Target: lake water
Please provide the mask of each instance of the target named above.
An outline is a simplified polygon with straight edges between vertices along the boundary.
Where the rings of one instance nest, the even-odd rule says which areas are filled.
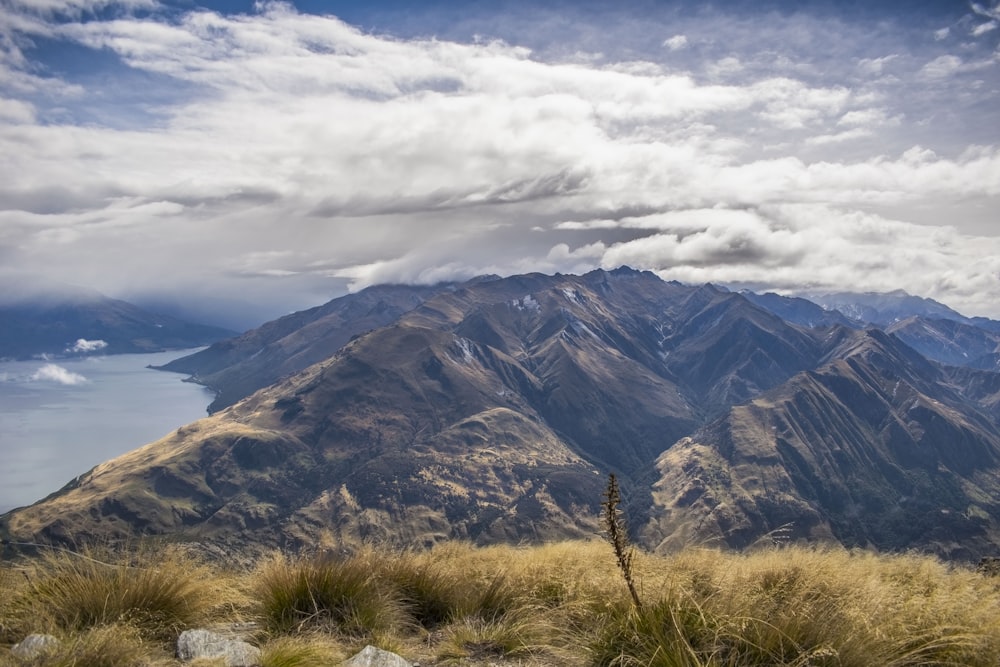
[[[160,365],[195,351],[188,350],[159,353],[99,356],[78,359],[38,360],[0,363],[0,513],[37,501],[98,464],[167,435],[180,426],[205,416],[214,394],[199,385],[182,382],[184,375],[148,369],[147,365]]]

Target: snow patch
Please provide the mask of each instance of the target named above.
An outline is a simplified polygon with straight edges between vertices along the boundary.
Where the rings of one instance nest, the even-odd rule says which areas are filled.
[[[561,290],[564,296],[573,303],[580,304],[580,296],[577,290],[569,288],[562,288]]]
[[[576,333],[583,333],[588,334],[596,340],[600,340],[596,333],[595,333],[583,322],[579,320],[575,319],[570,322],[573,329]]]
[[[456,337],[456,343],[462,354],[462,359],[467,363],[473,362],[474,358],[469,339]]]
[[[536,300],[530,294],[520,299],[516,299],[509,303],[519,311],[528,310],[534,312],[540,312],[540,306]]]

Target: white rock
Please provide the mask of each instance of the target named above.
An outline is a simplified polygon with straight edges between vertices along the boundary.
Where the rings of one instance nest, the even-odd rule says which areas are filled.
[[[258,667],[261,663],[261,650],[242,640],[234,639],[203,629],[196,629],[182,632],[177,641],[177,657],[183,661],[190,661],[200,658],[223,658],[227,667]]]
[[[368,645],[360,652],[342,664],[342,667],[414,667],[414,665],[395,653],[382,650],[370,645]]]

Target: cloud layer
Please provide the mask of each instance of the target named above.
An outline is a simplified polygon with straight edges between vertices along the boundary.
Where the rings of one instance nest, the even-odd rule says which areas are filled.
[[[161,15],[152,4],[14,3],[0,26],[0,282],[36,276],[91,286],[119,297],[255,300],[263,317],[314,304],[350,289],[381,281],[428,281],[524,271],[578,271],[627,263],[671,279],[719,282],[777,289],[886,290],[898,288],[939,299],[970,314],[1000,315],[1000,149],[994,140],[1000,100],[997,8],[977,5],[951,17],[899,17],[896,24],[799,13],[677,12],[643,21],[624,10],[595,38],[584,12],[559,17],[573,27],[563,42],[516,32],[535,15],[507,18],[493,36],[436,38],[366,32],[335,17],[304,14],[285,4],[262,4],[254,14],[227,16],[205,10]],[[67,48],[94,60],[91,67],[65,63]],[[625,51],[626,33],[647,51]]]

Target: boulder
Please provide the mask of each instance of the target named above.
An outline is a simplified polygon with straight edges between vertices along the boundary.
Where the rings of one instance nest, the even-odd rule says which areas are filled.
[[[414,667],[414,665],[397,654],[368,645],[360,652],[342,664],[342,667]]]
[[[182,632],[177,641],[177,657],[181,660],[186,662],[201,658],[223,658],[227,667],[258,667],[261,663],[261,653],[260,649],[244,641],[232,638],[204,629],[195,629]]]

